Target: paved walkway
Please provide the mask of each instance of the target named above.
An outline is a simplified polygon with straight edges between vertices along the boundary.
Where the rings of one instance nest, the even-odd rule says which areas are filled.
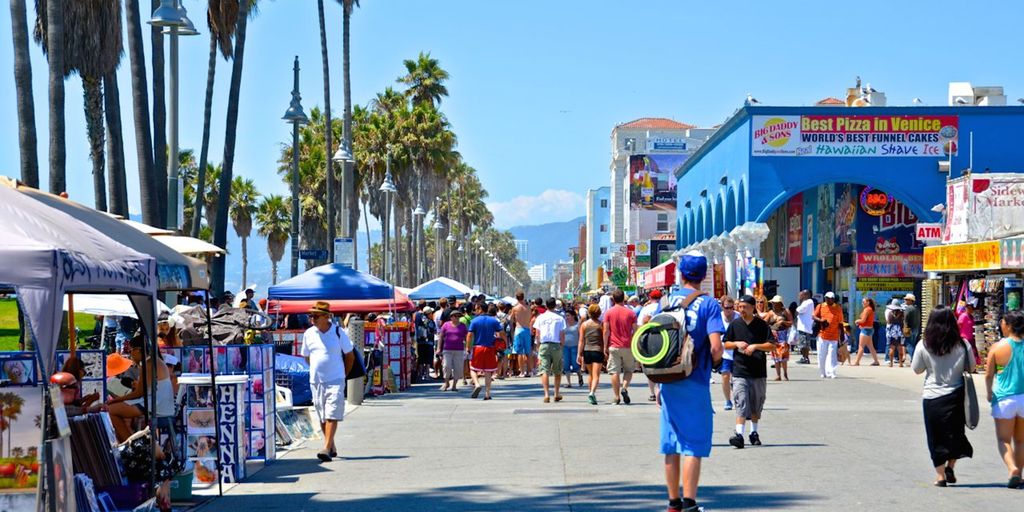
[[[656,405],[646,402],[646,384],[638,373],[631,406],[613,406],[607,376],[603,376],[599,407],[587,404],[585,391],[572,388],[562,403],[543,404],[537,379],[500,381],[491,402],[469,400],[469,388],[456,393],[440,393],[435,385],[421,385],[410,392],[367,401],[345,420],[339,437],[342,459],[319,465],[314,459],[315,447],[294,451],[202,508],[206,510],[259,510],[375,512],[403,510],[447,512],[509,510],[538,511],[610,511],[665,510],[661,456],[657,453],[658,423]],[[726,444],[735,417],[718,410],[713,455],[705,461],[699,500],[711,510],[878,510],[923,511],[975,509],[980,505],[992,510],[1020,510],[1024,492],[1005,489],[1005,470],[997,454],[992,423],[984,404],[981,426],[968,434],[975,448],[975,458],[962,461],[957,471],[961,484],[953,488],[935,489],[923,431],[919,398],[920,378],[905,368],[843,367],[837,381],[818,380],[816,367],[793,365],[790,382],[769,382],[765,417],[760,428],[764,446],[736,450]],[[713,397],[720,410],[720,385],[713,386]]]

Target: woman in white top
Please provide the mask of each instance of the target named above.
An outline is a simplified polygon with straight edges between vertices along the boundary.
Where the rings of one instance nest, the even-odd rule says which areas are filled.
[[[922,396],[928,446],[937,478],[933,485],[941,487],[956,483],[954,467],[958,459],[973,456],[973,449],[964,432],[966,422],[964,405],[965,395],[963,371],[973,371],[975,366],[970,347],[960,337],[956,316],[951,309],[940,306],[931,313],[923,339],[918,344],[911,363],[913,371],[918,374],[926,373]]]

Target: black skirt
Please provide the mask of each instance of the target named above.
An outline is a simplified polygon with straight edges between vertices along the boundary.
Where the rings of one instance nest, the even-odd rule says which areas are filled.
[[[935,467],[943,465],[949,460],[972,457],[973,449],[965,434],[965,413],[964,409],[965,389],[961,387],[951,394],[936,398],[923,400],[924,421],[928,445],[932,461]]]

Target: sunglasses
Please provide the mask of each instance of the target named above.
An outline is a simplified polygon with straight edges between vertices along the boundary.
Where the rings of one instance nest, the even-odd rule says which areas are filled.
[[[725,310],[734,310],[734,307],[732,306],[726,306],[722,308]]]

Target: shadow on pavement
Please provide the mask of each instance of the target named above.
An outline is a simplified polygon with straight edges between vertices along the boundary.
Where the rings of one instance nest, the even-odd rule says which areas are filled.
[[[804,448],[807,447],[824,447],[829,445],[818,443],[783,443],[779,444],[767,442],[764,444],[751,449],[753,449],[788,447]],[[731,448],[730,443],[717,443],[712,445],[713,447],[722,448]]]
[[[342,456],[337,458],[341,460],[352,461],[375,460],[397,460],[406,459],[410,457],[406,455],[376,455],[374,456]]]
[[[656,510],[662,508],[666,502],[665,489],[660,485],[644,485],[612,483],[544,487],[541,493],[528,496],[507,496],[516,490],[486,485],[454,486],[375,496],[358,496],[358,486],[343,486],[344,492],[316,495],[308,493],[284,494],[262,496],[229,494],[214,501],[216,510],[230,510],[248,508],[258,505],[260,510],[289,510],[300,511],[343,510],[347,512],[368,511],[373,512],[414,509],[418,512],[463,512],[521,510],[536,512],[570,511],[577,512]],[[700,489],[701,504],[715,510],[786,509],[819,499],[814,496],[761,489],[746,490],[735,486],[707,486]]]

